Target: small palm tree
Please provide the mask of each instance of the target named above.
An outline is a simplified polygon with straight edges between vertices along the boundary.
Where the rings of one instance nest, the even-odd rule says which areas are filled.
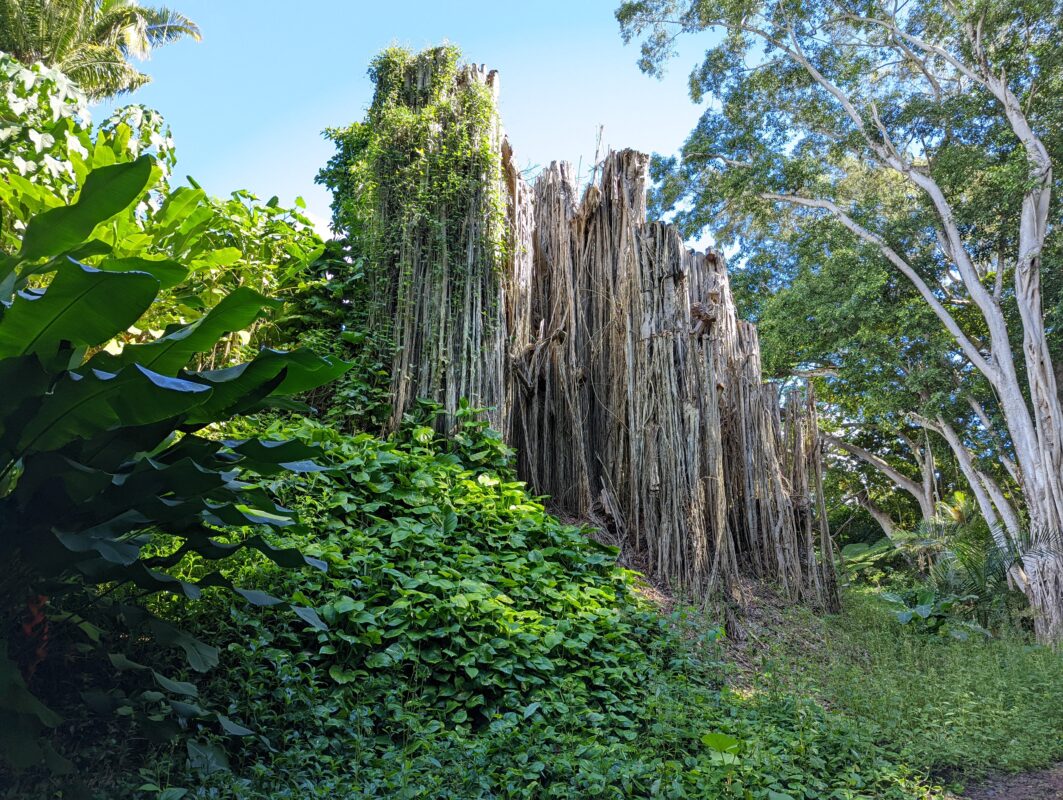
[[[129,0],[0,0],[0,49],[27,64],[39,61],[64,72],[92,98],[100,98],[130,91],[148,82],[151,78],[128,63],[130,57],[142,60],[148,57],[152,49],[187,36],[199,41],[200,33],[196,24],[184,16],[167,8],[144,7]]]
[[[951,501],[945,500],[939,500],[936,506],[937,515],[943,522],[959,525],[966,525],[979,518],[979,510],[973,498],[961,491],[953,491]]]

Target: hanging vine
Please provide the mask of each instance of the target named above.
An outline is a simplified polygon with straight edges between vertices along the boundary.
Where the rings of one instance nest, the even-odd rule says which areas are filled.
[[[393,47],[376,58],[369,71],[377,90],[365,121],[326,133],[338,150],[318,179],[333,191],[333,224],[353,244],[347,263],[358,265],[362,274],[351,309],[360,316],[352,327],[387,332],[392,351],[391,387],[394,427],[419,397],[437,399],[452,418],[462,398],[492,409],[492,420],[499,427],[507,402],[503,378],[505,353],[504,332],[498,321],[505,299],[500,267],[505,255],[505,204],[501,185],[500,130],[494,93],[494,73],[459,64],[459,50],[448,45],[416,54]]]

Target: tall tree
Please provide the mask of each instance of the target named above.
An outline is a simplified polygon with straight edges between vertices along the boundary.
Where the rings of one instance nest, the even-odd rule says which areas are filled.
[[[827,220],[795,229],[774,229],[772,245],[736,273],[735,292],[758,320],[766,366],[775,376],[808,375],[818,382],[817,397],[825,404],[823,420],[834,423],[833,447],[841,456],[832,462],[856,474],[837,485],[856,483],[858,490],[845,492],[846,502],[863,506],[889,533],[898,522],[858,488],[867,488],[868,465],[918,503],[923,521],[935,519],[941,490],[959,489],[973,496],[1003,549],[1013,551],[1022,528],[1008,495],[1014,495],[1019,483],[1008,441],[992,434],[997,403],[985,381],[963,359],[954,342],[909,282]],[[953,465],[939,456],[951,452],[957,469],[942,469]]]
[[[679,34],[715,30],[720,36],[690,77],[693,97],[716,97],[683,149],[682,160],[660,165],[667,199],[694,197],[693,207],[682,216],[690,228],[711,222],[750,251],[763,247],[771,216],[797,228],[823,216],[868,247],[908,281],[950,337],[957,359],[979,373],[999,400],[1003,430],[1014,453],[1034,536],[1047,537],[1063,531],[1063,413],[1045,323],[1041,276],[1058,257],[1058,193],[1053,165],[1062,153],[1060,127],[1063,6],[1058,0],[908,0],[641,0],[624,3],[617,12],[625,37],[643,36],[643,69],[659,71]],[[1043,638],[1063,639],[1063,557],[1044,547],[1025,558],[1023,579]]]
[[[146,7],[127,0],[0,0],[0,49],[28,65],[39,61],[59,69],[77,83],[93,99],[131,91],[150,81],[150,77],[135,68],[128,59],[145,60],[154,48],[185,37],[200,40],[200,32],[196,24],[183,15],[165,7]]]

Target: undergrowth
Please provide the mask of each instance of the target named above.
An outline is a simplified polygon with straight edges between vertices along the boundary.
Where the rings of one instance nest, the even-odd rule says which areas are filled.
[[[1056,651],[1029,643],[1028,639],[1006,631],[991,638],[973,636],[964,641],[901,625],[888,601],[883,601],[876,590],[850,590],[840,615],[823,619],[797,608],[784,612],[785,635],[768,634],[772,643],[760,651],[760,682],[779,690],[814,696],[859,725],[877,743],[897,751],[904,762],[939,776],[959,780],[979,777],[990,771],[1018,771],[1046,766],[1063,758],[1063,659]]]
[[[220,594],[208,601],[159,609],[223,646],[220,666],[200,689],[202,701],[222,709],[249,734],[204,740],[195,748],[127,752],[127,763],[149,763],[137,773],[120,769],[97,797],[166,800],[198,798],[628,798],[927,798],[937,796],[889,747],[879,746],[861,725],[786,691],[737,692],[727,688],[718,629],[701,614],[679,611],[664,617],[640,596],[634,574],[616,567],[614,551],[552,517],[511,477],[505,445],[470,417],[448,440],[416,424],[388,442],[366,435],[346,436],[315,422],[276,423],[271,431],[322,444],[335,470],[281,480],[271,487],[301,513],[305,527],[291,535],[306,552],[328,563],[328,573],[309,569],[295,576],[248,555],[229,567],[228,578],[318,610],[330,629],[320,631],[289,612],[247,608]],[[105,738],[81,754],[91,760],[113,750]]]

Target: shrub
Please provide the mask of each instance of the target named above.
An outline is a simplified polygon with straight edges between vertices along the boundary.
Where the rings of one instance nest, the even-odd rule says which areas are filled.
[[[61,722],[35,695],[34,684],[47,686],[45,660],[58,670],[148,673],[157,685],[128,697],[112,676],[90,702],[99,709],[124,708],[145,724],[172,730],[166,718],[204,716],[186,701],[196,689],[125,657],[123,640],[150,637],[157,645],[183,651],[192,667],[203,671],[217,659],[214,649],[160,620],[140,612],[136,602],[100,603],[119,586],[132,583],[141,593],[172,592],[195,600],[202,589],[167,572],[190,552],[208,560],[222,559],[241,547],[252,547],[287,568],[305,562],[294,549],[277,549],[257,533],[225,542],[224,527],[284,526],[291,516],[254,485],[240,480],[241,473],[273,474],[286,468],[302,469],[310,450],[299,445],[245,441],[220,442],[198,434],[209,425],[329,381],[343,372],[345,365],[304,352],[263,350],[247,363],[219,370],[194,370],[188,365],[197,355],[211,350],[222,335],[255,322],[270,301],[251,289],[237,288],[197,320],[102,350],[150,312],[162,286],[180,283],[186,268],[172,261],[115,256],[123,244],[95,236],[98,227],[139,203],[159,173],[151,156],[143,157],[91,171],[73,202],[30,217],[15,252],[0,253],[0,381],[6,389],[0,403],[0,548],[7,568],[0,580],[0,608],[21,626],[0,639],[0,733],[3,759],[17,770],[44,762],[61,769],[66,763],[39,734]],[[180,547],[164,556],[145,558],[142,550],[159,527],[180,538]],[[198,582],[205,585],[228,585],[216,571]],[[251,602],[272,603],[273,599],[245,592]],[[223,729],[241,730],[218,716]]]
[[[141,330],[124,334],[129,340],[194,320],[238,288],[251,289],[274,299],[288,299],[317,282],[307,266],[323,252],[322,242],[301,210],[282,208],[275,197],[263,204],[248,192],[236,191],[227,199],[211,198],[189,177],[190,185],[173,188],[169,183],[177,158],[172,134],[160,113],[137,104],[119,108],[94,129],[83,96],[61,73],[38,64],[29,67],[0,52],[0,232],[0,251],[18,252],[29,220],[49,210],[72,202],[93,170],[134,161],[145,155],[153,156],[154,175],[142,195],[92,234],[98,246],[109,246],[109,255],[131,269],[143,260],[150,260],[157,276],[169,266],[158,296],[138,322]],[[214,368],[232,365],[277,340],[277,330],[261,318],[220,337],[213,349],[197,355],[197,367]],[[86,263],[95,263],[88,254],[81,254]]]
[[[434,429],[422,425],[409,430],[404,441],[386,442],[365,434],[346,436],[307,420],[296,427],[270,431],[320,447],[339,465],[336,469],[281,481],[274,488],[315,533],[300,547],[329,566],[328,572],[303,574],[292,581],[255,563],[237,579],[317,608],[330,629],[319,634],[308,663],[339,685],[363,685],[384,672],[390,685],[414,692],[426,711],[454,725],[481,727],[510,712],[530,717],[536,713],[593,714],[608,705],[614,713],[645,677],[644,648],[653,619],[629,589],[634,576],[615,567],[615,549],[597,543],[580,528],[559,524],[504,470],[493,469],[503,457],[497,437],[472,422],[450,440],[438,440]]]

